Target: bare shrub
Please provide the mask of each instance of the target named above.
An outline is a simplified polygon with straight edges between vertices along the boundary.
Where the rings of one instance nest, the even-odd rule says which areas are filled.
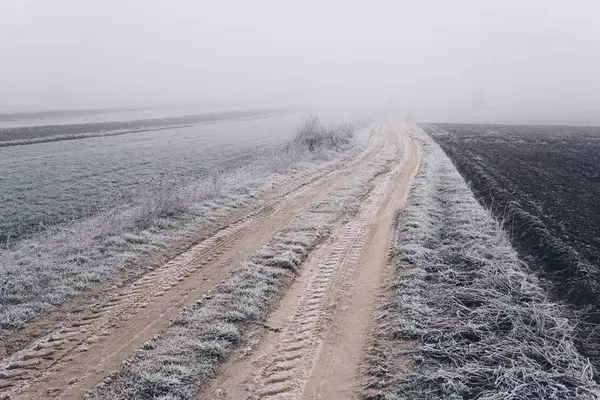
[[[322,147],[332,149],[340,150],[349,145],[352,140],[356,129],[354,125],[349,123],[337,124],[333,124],[328,127],[324,127],[317,116],[312,115],[305,118],[302,122],[297,132],[294,142],[302,146],[306,147],[312,152]]]

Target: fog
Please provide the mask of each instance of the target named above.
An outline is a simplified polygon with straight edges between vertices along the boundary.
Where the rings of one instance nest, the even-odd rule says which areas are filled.
[[[238,106],[345,106],[360,109],[393,109],[418,120],[556,123],[600,123],[600,26],[597,22],[600,4],[594,1],[531,0],[525,1],[392,1],[283,1],[271,0],[235,1],[192,1],[106,0],[93,2],[76,0],[0,0],[0,110],[24,110],[182,104],[230,104]]]

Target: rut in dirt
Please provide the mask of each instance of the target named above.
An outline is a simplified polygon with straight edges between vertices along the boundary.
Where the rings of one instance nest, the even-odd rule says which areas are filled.
[[[386,265],[396,213],[405,200],[410,183],[418,165],[418,150],[402,128],[389,124],[385,127],[394,135],[397,157],[395,164],[390,171],[376,178],[369,196],[363,201],[358,212],[345,223],[337,226],[329,241],[323,244],[303,266],[301,275],[284,296],[279,307],[266,322],[268,326],[277,327],[277,331],[266,334],[249,357],[230,363],[225,370],[199,398],[204,399],[288,399],[351,398],[358,397],[359,366],[369,339],[373,311],[387,273]]]
[[[384,144],[384,133],[379,129],[374,132],[368,148],[354,160],[348,161],[338,170],[325,173],[321,171],[303,177],[292,186],[282,188],[271,196],[271,201],[263,209],[251,213],[223,229],[162,266],[129,284],[104,294],[104,301],[83,306],[74,320],[58,324],[45,335],[0,362],[0,398],[81,398],[83,394],[114,370],[137,349],[165,327],[169,321],[185,307],[200,298],[225,277],[241,262],[265,243],[306,205],[318,200],[370,162],[381,152]]]

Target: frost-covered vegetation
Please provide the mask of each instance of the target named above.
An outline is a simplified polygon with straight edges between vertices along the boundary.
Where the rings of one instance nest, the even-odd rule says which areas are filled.
[[[489,208],[511,234],[511,241],[521,254],[546,281],[553,297],[568,302],[572,311],[571,317],[576,327],[577,346],[582,353],[590,358],[596,369],[596,380],[600,379],[600,211],[597,201],[600,196],[600,171],[598,161],[600,150],[600,127],[520,126],[449,124],[436,124],[423,126],[448,155],[466,180],[470,182],[473,193],[480,203]]]
[[[293,138],[300,119],[298,113],[281,116],[143,132],[129,135],[91,138],[0,148],[0,247],[14,244],[19,240],[44,231],[58,224],[68,224],[150,196],[167,184],[183,187],[221,172],[229,172],[270,154],[279,149]]]
[[[294,139],[294,144],[298,144],[302,146],[306,146],[310,152],[322,147],[336,149],[342,149],[346,147],[351,143],[355,129],[353,125],[349,123],[341,124],[332,124],[329,126],[324,126],[321,122],[318,116],[312,115],[304,119]]]
[[[465,182],[437,144],[418,129],[413,133],[422,145],[422,163],[404,213],[400,215],[395,264],[396,277],[377,318],[377,344],[371,354],[365,392],[370,399],[597,399],[600,391],[594,380],[591,363],[574,347],[573,327],[564,316],[564,308],[550,301],[540,282],[524,263],[519,260],[506,235],[490,214],[476,201]]]
[[[347,213],[354,212],[360,205],[358,200],[371,189],[372,180],[376,175],[388,170],[391,162],[397,158],[396,149],[390,146],[379,158],[348,181],[328,194],[326,198],[309,206],[269,241],[266,245],[238,267],[225,281],[215,287],[205,297],[186,309],[160,334],[148,342],[105,381],[88,393],[88,399],[112,400],[137,398],[160,399],[195,399],[200,388],[218,373],[220,364],[230,356],[235,349],[243,345],[242,330],[247,325],[262,325],[270,306],[277,300],[279,291],[294,278],[297,269],[313,247],[327,234],[333,223]]]
[[[342,152],[325,147],[312,152],[301,146],[279,146],[278,150],[240,168],[212,175],[183,186],[164,185],[149,195],[130,205],[115,208],[90,219],[46,231],[40,236],[22,241],[9,249],[0,250],[0,338],[23,327],[36,316],[54,309],[71,298],[120,273],[140,274],[156,265],[139,262],[151,255],[160,253],[172,244],[193,236],[197,232],[236,209],[260,205],[260,194],[263,189],[276,184],[298,169],[334,167]]]

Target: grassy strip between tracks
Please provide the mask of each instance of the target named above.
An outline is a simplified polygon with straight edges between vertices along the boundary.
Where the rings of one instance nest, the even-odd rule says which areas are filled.
[[[238,267],[227,279],[218,285],[202,299],[186,309],[170,323],[169,327],[146,344],[107,379],[87,394],[87,399],[193,399],[202,387],[217,374],[220,366],[236,349],[244,345],[241,332],[245,326],[262,323],[272,305],[276,302],[283,287],[290,283],[297,269],[314,246],[329,232],[333,223],[346,215],[353,214],[358,210],[360,200],[370,189],[375,176],[389,169],[390,163],[397,159],[396,149],[390,148],[375,161],[341,186],[335,189],[322,200],[309,206],[269,241],[266,245]]]
[[[164,187],[152,196],[140,200],[135,204],[118,208],[90,219],[51,229],[45,233],[0,251],[0,340],[21,329],[42,314],[52,311],[74,297],[87,291],[97,285],[125,273],[142,274],[152,267],[147,259],[167,250],[169,246],[192,237],[195,233],[235,210],[260,204],[259,194],[265,189],[282,182],[295,172],[317,168],[336,168],[343,158],[356,154],[362,148],[358,141],[351,140],[355,130],[344,125],[325,128],[318,124],[313,128],[323,133],[332,132],[337,141],[320,144],[311,151],[308,145],[299,139],[305,135],[305,125],[299,129],[298,139],[271,155],[230,173],[211,177],[186,187]]]

